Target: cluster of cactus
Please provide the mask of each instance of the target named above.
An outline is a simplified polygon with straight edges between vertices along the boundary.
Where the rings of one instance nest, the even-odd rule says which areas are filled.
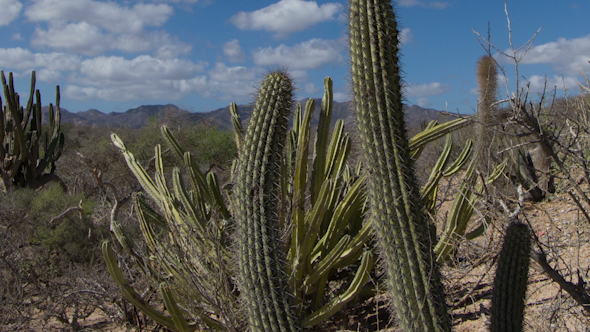
[[[350,150],[350,142],[342,121],[338,121],[330,140],[330,127],[332,104],[332,79],[325,80],[326,92],[322,104],[311,166],[307,162],[310,153],[311,119],[315,106],[313,100],[308,101],[305,111],[297,104],[292,130],[286,130],[286,114],[275,113],[270,116],[262,112],[289,111],[292,100],[278,93],[277,87],[287,87],[292,84],[286,73],[279,71],[268,74],[262,84],[248,129],[248,133],[244,134],[235,103],[231,105],[239,156],[233,167],[233,185],[229,191],[231,204],[227,207],[213,172],[203,175],[189,153],[184,151],[165,126],[162,132],[175,154],[183,158],[191,186],[190,190],[184,188],[180,170],[174,167],[172,190],[167,189],[160,148],[156,146],[156,172],[153,180],[116,135],[112,136],[113,142],[123,153],[128,165],[144,189],[163,213],[151,209],[143,195],[134,195],[137,216],[150,252],[150,264],[144,264],[114,218],[111,227],[118,241],[135,259],[144,273],[156,280],[167,280],[161,291],[167,290],[177,294],[176,299],[193,319],[215,329],[235,330],[239,324],[230,320],[229,312],[236,313],[239,298],[235,292],[220,292],[225,296],[220,302],[212,290],[239,286],[242,302],[245,306],[251,330],[278,330],[315,325],[329,318],[361,292],[373,268],[373,254],[364,249],[372,236],[369,225],[363,222],[365,197],[359,170],[352,170],[347,161]],[[130,301],[156,321],[170,328],[174,320],[161,314],[141,300],[117,271],[117,262],[105,243],[104,254],[113,277]],[[325,289],[336,271],[350,266],[356,269],[353,279],[344,283],[336,295],[328,299]],[[295,296],[285,295],[282,300],[283,323],[272,310],[269,317],[263,317],[259,306],[267,310],[273,294],[286,294],[291,291]],[[261,144],[262,136],[268,135],[273,124],[284,134],[267,144]],[[237,261],[230,259],[232,242],[228,240],[230,236],[238,239]],[[274,253],[276,266],[266,264],[265,251]],[[274,160],[262,162],[266,153],[277,153]],[[258,241],[274,246],[261,253]],[[318,184],[317,194],[311,195],[311,183]],[[283,244],[284,230],[294,230]],[[273,180],[262,185],[263,177],[273,175]],[[156,236],[163,229],[169,234],[168,238]],[[278,96],[286,104],[276,108]],[[274,268],[274,271],[251,270],[265,267]],[[299,311],[293,312],[290,305],[298,305]],[[266,167],[277,167],[270,173]],[[271,220],[264,229],[260,225]],[[220,306],[229,309],[221,313]],[[259,179],[250,179],[257,173]],[[269,204],[264,202],[268,199],[274,200]],[[279,152],[284,143],[284,153]],[[266,281],[259,276],[269,276]],[[271,287],[264,291],[259,287]],[[201,294],[193,294],[197,288]],[[257,297],[252,303],[249,297]],[[255,167],[264,167],[263,172]]]
[[[41,96],[39,90],[35,90],[36,77],[34,72],[32,73],[30,94],[26,106],[21,106],[19,95],[14,91],[13,76],[11,72],[7,83],[4,71],[0,71],[6,105],[2,106],[2,101],[0,97],[0,165],[1,189],[5,191],[12,186],[19,187],[38,188],[50,181],[61,181],[55,173],[55,163],[61,155],[64,144],[64,135],[60,129],[60,111],[59,104],[60,100],[59,85],[57,87],[55,108],[51,103],[49,107],[49,127],[44,129],[42,123],[42,113]]]
[[[239,156],[232,168],[232,183],[227,206],[214,173],[202,174],[188,152],[184,152],[166,127],[161,130],[174,152],[183,159],[192,189],[186,189],[179,167],[173,170],[171,191],[166,181],[160,146],[156,147],[156,173],[152,180],[116,135],[112,137],[144,189],[161,211],[155,211],[141,195],[134,196],[137,213],[151,255],[148,264],[143,263],[114,219],[112,229],[121,245],[134,257],[144,271],[157,281],[170,317],[164,315],[141,299],[123,277],[108,243],[103,248],[109,270],[129,300],[157,322],[171,329],[189,331],[197,328],[197,321],[214,330],[240,330],[240,323],[234,315],[242,304],[250,331],[295,331],[320,323],[333,315],[361,292],[373,268],[374,258],[368,241],[375,232],[379,254],[384,264],[394,311],[402,328],[407,331],[448,331],[452,329],[437,263],[449,257],[461,236],[474,237],[482,233],[483,226],[467,234],[467,224],[473,213],[476,187],[475,161],[471,162],[439,242],[430,215],[434,213],[438,185],[442,177],[456,174],[470,159],[473,144],[469,141],[457,159],[449,165],[452,138],[448,135],[446,144],[425,185],[420,188],[413,172],[413,164],[427,144],[469,123],[470,119],[459,119],[439,125],[433,122],[421,133],[408,140],[406,135],[397,55],[398,35],[394,13],[390,2],[353,0],[350,4],[350,33],[351,73],[360,132],[365,153],[364,163],[353,170],[347,162],[351,145],[342,121],[338,121],[329,139],[332,105],[332,80],[327,78],[313,150],[310,154],[311,121],[316,103],[310,99],[304,110],[297,104],[291,131],[286,128],[293,101],[293,82],[283,70],[269,72],[261,85],[248,129],[244,132],[235,103],[230,106]],[[325,289],[335,274],[346,267],[354,274],[330,299]],[[491,182],[502,173],[503,163],[487,179]],[[230,234],[235,235],[237,244],[233,248]]]

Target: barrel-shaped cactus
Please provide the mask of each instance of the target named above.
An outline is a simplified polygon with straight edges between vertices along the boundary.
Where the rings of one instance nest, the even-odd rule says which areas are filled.
[[[493,291],[492,304],[491,325],[490,330],[493,332],[515,332],[522,331],[527,287],[531,247],[531,231],[527,224],[519,222],[513,222],[507,228],[503,246],[499,257]]]
[[[293,82],[285,71],[275,71],[268,73],[259,89],[255,107],[241,147],[236,177],[235,200],[237,205],[235,215],[237,230],[239,269],[241,292],[248,316],[251,331],[296,331],[300,329],[291,306],[291,301],[288,291],[288,279],[285,273],[285,258],[281,230],[281,203],[279,199],[279,182],[283,149],[287,130],[287,119],[293,104]]]
[[[409,145],[406,133],[402,103],[401,83],[398,54],[399,50],[398,30],[393,8],[390,0],[351,0],[349,13],[350,23],[349,28],[351,75],[360,133],[366,158],[371,215],[381,256],[386,268],[389,289],[399,323],[404,331],[450,331],[451,321],[447,309],[439,271],[433,251],[436,236],[434,226],[425,214],[418,184],[413,171]]]

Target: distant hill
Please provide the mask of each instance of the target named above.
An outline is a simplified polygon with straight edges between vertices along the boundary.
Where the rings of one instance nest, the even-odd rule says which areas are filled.
[[[76,126],[140,128],[153,120],[171,126],[199,121],[224,129],[232,130],[231,116],[229,106],[208,112],[198,113],[191,113],[171,104],[165,105],[147,105],[134,108],[122,113],[113,112],[106,114],[94,109],[76,113],[72,113],[61,107],[62,123],[72,123]],[[406,121],[408,125],[408,130],[414,131],[420,127],[421,123],[435,119],[441,122],[449,121],[450,117],[442,114],[439,110],[427,109],[414,105],[406,107]],[[347,124],[352,124],[356,121],[353,111],[352,102],[333,103],[332,125],[339,119],[344,119]],[[243,121],[247,122],[253,109],[254,103],[244,105],[238,105],[238,111]],[[315,102],[315,111],[312,120],[312,126],[317,125],[321,106],[321,99],[317,98]],[[43,106],[43,122],[48,123],[48,108]],[[306,99],[299,102],[305,107]]]

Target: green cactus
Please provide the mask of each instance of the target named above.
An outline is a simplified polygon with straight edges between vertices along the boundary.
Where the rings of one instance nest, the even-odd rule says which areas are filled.
[[[241,323],[234,317],[237,310],[237,298],[233,291],[231,256],[229,248],[230,242],[225,233],[225,223],[231,218],[221,195],[215,174],[210,173],[205,176],[194,162],[190,153],[183,151],[167,128],[163,126],[162,133],[178,156],[183,157],[190,184],[190,189],[185,185],[179,168],[175,167],[172,173],[172,189],[168,188],[163,165],[160,145],[155,147],[155,157],[156,171],[153,179],[148,176],[145,170],[116,134],[111,135],[113,142],[121,151],[129,167],[133,172],[145,191],[156,204],[161,212],[155,211],[147,202],[143,194],[137,194],[133,196],[136,213],[147,247],[150,264],[146,264],[132,248],[132,242],[122,231],[115,218],[111,219],[111,229],[118,241],[126,251],[134,257],[138,267],[156,284],[160,284],[162,280],[167,280],[165,287],[160,285],[160,291],[172,318],[166,317],[151,308],[137,301],[142,299],[132,293],[132,287],[123,279],[122,275],[114,273],[116,262],[113,256],[107,256],[107,252],[103,251],[112,276],[122,289],[125,296],[144,313],[160,324],[166,323],[167,328],[180,331],[186,330],[186,323],[183,315],[192,316],[194,320],[214,330],[237,331]],[[177,302],[182,305],[173,305],[171,301]],[[170,328],[170,321],[176,328]],[[183,295],[174,297],[173,293]]]
[[[492,303],[491,323],[490,330],[493,332],[517,332],[523,330],[523,323],[526,294],[527,289],[531,247],[531,232],[528,225],[517,221],[511,223],[507,228],[503,246],[499,257],[494,284]]]
[[[11,186],[21,187],[38,188],[50,181],[57,181],[63,186],[63,182],[55,173],[55,163],[61,155],[64,144],[64,135],[60,130],[60,103],[59,85],[56,89],[56,105],[49,104],[49,128],[44,130],[42,124],[42,109],[40,92],[35,89],[36,78],[34,70],[32,74],[31,87],[28,101],[25,107],[21,106],[19,95],[14,91],[13,76],[11,72],[7,83],[4,71],[0,71],[4,92],[6,106],[2,107],[2,101],[0,97],[0,164],[1,190],[5,191]]]
[[[300,327],[293,310],[288,292],[288,283],[284,265],[283,246],[280,230],[281,203],[278,198],[280,194],[279,184],[283,149],[287,131],[287,119],[293,104],[293,88],[292,80],[285,71],[278,70],[268,73],[259,89],[255,107],[239,153],[237,183],[234,189],[235,198],[238,206],[235,214],[238,242],[238,254],[241,295],[246,306],[251,331],[299,331]]]
[[[396,18],[390,1],[351,0],[349,13],[350,23],[349,28],[351,75],[361,138],[365,152],[369,191],[371,216],[377,238],[378,247],[388,275],[388,285],[400,326],[405,331],[450,331],[451,320],[448,314],[439,271],[433,251],[436,235],[434,225],[426,216],[413,170],[409,144],[407,139],[402,105],[401,82],[398,60],[399,45]]]

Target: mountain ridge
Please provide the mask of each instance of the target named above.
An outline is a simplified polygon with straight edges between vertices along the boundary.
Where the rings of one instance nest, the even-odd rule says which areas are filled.
[[[143,105],[120,113],[118,112],[105,113],[93,108],[77,113],[70,112],[66,109],[61,108],[62,123],[71,123],[75,126],[104,127],[123,127],[133,129],[140,128],[153,121],[172,126],[200,121],[222,129],[232,130],[231,114],[228,106],[207,112],[197,113],[191,113],[172,104],[164,105]],[[434,120],[444,122],[449,120],[450,116],[444,114],[440,111],[415,105],[405,105],[406,122],[409,130],[419,128],[423,122]],[[355,123],[354,111],[352,102],[333,102],[332,126],[338,119],[344,119],[346,123],[351,124]],[[238,105],[238,112],[243,122],[247,123],[255,103],[250,104]],[[315,98],[315,110],[311,125],[317,125],[321,106],[321,98]],[[46,123],[48,118],[48,107],[43,107],[43,122]],[[299,101],[304,108],[307,99]]]

